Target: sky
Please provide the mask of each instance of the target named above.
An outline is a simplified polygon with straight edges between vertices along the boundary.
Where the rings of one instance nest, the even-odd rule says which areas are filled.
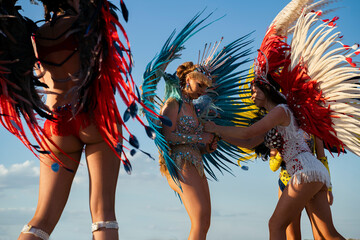
[[[224,36],[224,45],[254,30],[253,50],[258,48],[268,25],[276,15],[288,2],[283,0],[259,0],[255,1],[225,0],[184,0],[180,1],[166,0],[127,0],[126,3],[130,13],[129,22],[123,24],[129,37],[135,62],[133,76],[137,85],[142,85],[142,75],[147,64],[160,50],[164,42],[174,29],[180,30],[196,13],[205,9],[205,14],[214,11],[212,20],[225,16],[194,36],[186,43],[181,60],[173,63],[167,68],[170,72],[174,71],[177,65],[185,61],[197,61],[197,54],[206,42],[214,42]],[[190,222],[183,206],[160,173],[158,167],[158,163],[139,153],[130,159],[134,170],[130,176],[121,168],[116,197],[116,212],[119,225],[120,240],[186,240],[190,229]],[[207,240],[253,239],[258,240],[268,238],[268,221],[276,205],[277,199],[277,187],[278,173],[271,172],[267,162],[257,159],[248,163],[249,170],[245,171],[236,166],[232,167],[232,174],[217,174],[219,181],[209,180],[212,204],[212,218]],[[0,240],[11,240],[16,239],[23,225],[27,223],[34,214],[37,202],[39,169],[39,161],[22,145],[18,139],[7,132],[4,128],[0,128]],[[334,203],[331,207],[335,228],[347,238],[360,238],[360,188],[357,175],[360,170],[360,157],[351,153],[339,156],[328,155],[333,187]],[[88,204],[88,178],[85,160],[83,158],[75,179],[67,205],[59,222],[52,235],[52,239],[61,239],[74,240],[91,239],[91,221]],[[338,28],[344,36],[343,42],[351,45],[360,41],[360,33],[358,29],[360,4],[360,0],[343,0],[334,4],[338,9],[327,17],[339,16]],[[142,149],[149,152],[157,159],[157,151],[154,143],[146,135],[140,124],[130,122],[129,126],[138,138]],[[40,6],[30,5],[28,0],[21,0],[17,2],[24,7],[22,14],[36,20],[42,19],[43,11]],[[302,229],[303,239],[312,239],[311,230],[306,214],[302,215]]]

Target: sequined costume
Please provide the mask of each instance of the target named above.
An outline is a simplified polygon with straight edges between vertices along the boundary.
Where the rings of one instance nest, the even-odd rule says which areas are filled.
[[[323,182],[329,188],[331,187],[330,176],[328,171],[322,163],[315,158],[304,138],[304,132],[298,126],[292,112],[286,104],[280,104],[276,107],[282,107],[290,117],[290,122],[288,126],[277,126],[275,129],[278,134],[276,138],[281,140],[269,142],[269,133],[265,139],[265,144],[270,148],[277,148],[286,165],[287,171],[291,177],[290,181],[294,181],[295,184],[299,184],[305,182]],[[269,131],[270,135],[274,131]]]
[[[272,171],[275,172],[280,168],[280,171],[278,183],[280,190],[283,191],[287,185],[291,178],[291,175],[287,172],[285,163],[284,162],[279,152],[274,156],[271,156],[269,162],[269,166]],[[312,153],[315,155],[316,151],[315,146],[315,139],[313,135],[311,136],[305,132],[304,133],[304,138]],[[325,166],[329,173],[330,175],[330,172],[328,164],[327,157],[323,156],[325,157],[316,158]],[[276,135],[278,135],[273,132],[267,135],[269,140],[272,135],[275,140],[280,137],[280,134],[278,138]],[[332,191],[332,187],[327,190]]]
[[[170,157],[174,160],[176,165],[179,169],[183,169],[187,164],[193,164],[198,171],[200,176],[204,176],[204,169],[200,147],[198,142],[201,140],[200,134],[201,135],[203,131],[203,126],[199,122],[197,118],[192,116],[188,116],[184,114],[183,108],[180,108],[179,115],[176,123],[176,127],[175,131],[170,134],[167,139],[170,149]],[[160,169],[163,175],[167,175],[168,173],[165,162],[162,155],[160,158]],[[168,100],[173,101],[173,98]]]

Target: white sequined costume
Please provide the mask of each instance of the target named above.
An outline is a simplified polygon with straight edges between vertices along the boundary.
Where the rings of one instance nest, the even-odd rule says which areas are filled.
[[[279,126],[275,127],[277,131],[280,135],[282,139],[282,147],[278,148],[281,155],[286,164],[286,168],[288,172],[292,177],[290,181],[292,181],[296,184],[307,182],[323,182],[329,189],[331,186],[330,177],[328,172],[325,166],[318,160],[312,154],[310,149],[304,138],[304,131],[299,128],[295,118],[292,112],[286,104],[280,104],[276,107],[282,107],[290,117],[290,122],[288,126]],[[267,142],[265,144],[269,145]]]

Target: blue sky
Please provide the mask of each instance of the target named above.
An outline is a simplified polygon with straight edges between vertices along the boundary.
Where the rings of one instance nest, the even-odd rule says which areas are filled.
[[[135,62],[133,77],[139,86],[142,82],[142,75],[146,65],[155,55],[174,28],[179,30],[198,12],[207,7],[206,13],[216,10],[212,19],[226,15],[222,20],[216,22],[196,35],[188,41],[182,59],[168,67],[172,72],[181,61],[197,61],[197,52],[208,42],[214,42],[224,36],[224,43],[228,43],[237,38],[254,30],[254,50],[259,46],[268,25],[275,16],[288,2],[283,0],[264,0],[250,1],[228,0],[219,1],[211,0],[184,0],[180,1],[158,0],[128,0],[126,3],[130,13],[129,23],[124,24],[130,39]],[[139,153],[132,158],[133,172],[130,176],[121,169],[117,190],[116,209],[120,230],[120,239],[133,240],[182,240],[187,239],[190,223],[185,210],[160,173],[156,162]],[[266,239],[268,235],[267,223],[277,202],[277,173],[271,172],[266,161],[255,160],[248,164],[250,171],[244,171],[237,167],[232,168],[234,177],[229,174],[219,175],[219,182],[209,181],[212,200],[212,222],[208,236],[208,240],[256,239]],[[36,208],[38,189],[39,161],[13,136],[0,127],[0,221],[0,240],[11,240],[16,239],[23,225],[30,220]],[[334,200],[332,211],[335,227],[347,238],[360,238],[360,187],[357,175],[360,170],[360,158],[350,153],[336,158],[328,156],[333,186]],[[73,185],[69,200],[64,212],[51,238],[73,240],[91,239],[90,227],[91,223],[88,204],[88,181],[86,165],[83,159]],[[344,7],[327,17],[339,16],[338,26],[344,35],[343,42],[351,45],[356,42],[360,42],[360,34],[358,30],[360,1],[356,0],[343,0],[333,6]],[[142,148],[157,157],[155,146],[145,135],[145,131],[136,123],[128,123],[130,127],[139,139]],[[43,11],[40,6],[29,5],[28,0],[22,0],[18,3],[23,5],[24,15],[37,20],[42,18]],[[304,213],[302,223],[303,239],[312,239],[310,226]]]

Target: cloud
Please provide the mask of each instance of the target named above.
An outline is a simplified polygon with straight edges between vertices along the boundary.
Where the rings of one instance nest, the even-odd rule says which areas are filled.
[[[0,208],[0,225],[3,226],[8,226],[12,225],[19,224],[19,219],[22,219],[21,225],[24,221],[24,223],[29,220],[34,213],[35,212],[35,208]]]
[[[36,166],[35,161],[31,161],[27,160],[26,162],[14,164],[7,168],[4,165],[0,164],[0,190],[10,188],[24,188],[30,185],[37,185],[40,172],[39,166]]]
[[[88,184],[89,180],[88,181],[88,176],[87,165],[81,163],[80,166],[79,166],[73,181],[73,184],[79,185]]]

